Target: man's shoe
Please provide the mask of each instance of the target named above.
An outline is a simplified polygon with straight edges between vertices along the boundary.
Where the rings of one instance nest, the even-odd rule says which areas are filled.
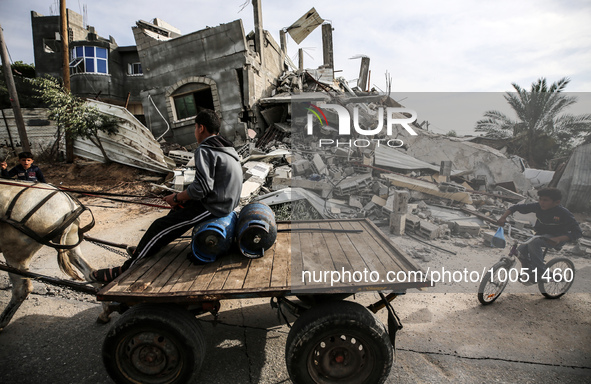
[[[123,269],[120,265],[119,267],[108,268],[102,269],[97,270],[91,273],[91,281],[97,282],[105,284],[110,282],[117,278],[117,277],[123,273]]]

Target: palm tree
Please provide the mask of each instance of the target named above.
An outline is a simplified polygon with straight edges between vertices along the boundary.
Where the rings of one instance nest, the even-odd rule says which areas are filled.
[[[501,112],[497,111],[486,111],[483,118],[476,123],[475,131],[486,132],[485,136],[496,138],[512,138],[516,148],[516,154],[527,159],[531,166],[540,165],[558,152],[567,152],[575,145],[588,140],[591,136],[591,114],[573,116],[562,112],[577,101],[576,97],[562,93],[566,86],[571,81],[567,78],[563,78],[549,86],[545,78],[541,78],[532,84],[529,92],[515,83],[511,83],[516,92],[507,92],[504,97],[517,116],[517,120],[513,120]]]

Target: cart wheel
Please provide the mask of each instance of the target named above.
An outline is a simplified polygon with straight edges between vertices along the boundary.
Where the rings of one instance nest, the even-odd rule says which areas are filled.
[[[540,276],[538,282],[538,287],[541,293],[548,299],[557,299],[564,295],[570,288],[574,282],[575,272],[575,267],[571,260],[564,258],[556,258],[549,261],[546,265],[547,271]]]
[[[205,342],[203,332],[197,320],[186,310],[175,305],[155,305],[139,304],[125,312],[108,333],[103,344],[102,354],[104,364],[109,375],[116,383],[140,383],[144,384],[177,383],[193,382],[199,373],[205,353]]]
[[[391,370],[393,358],[393,348],[384,325],[365,308],[359,304],[348,301],[331,301],[315,307],[303,313],[294,324],[289,332],[286,344],[286,361],[288,372],[294,384],[313,383],[325,384],[330,383],[356,384],[367,383],[383,383]]]
[[[483,305],[488,305],[493,303],[501,294],[507,285],[508,283],[508,272],[506,264],[503,262],[497,262],[491,269],[493,270],[492,274],[488,271],[483,277],[478,290],[478,300]],[[503,273],[499,273],[500,269],[505,271]],[[504,278],[504,281],[499,280]]]

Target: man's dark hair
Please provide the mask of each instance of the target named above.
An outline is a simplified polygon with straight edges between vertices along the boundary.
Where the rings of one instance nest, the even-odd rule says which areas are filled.
[[[562,199],[562,194],[560,190],[556,188],[545,188],[538,191],[538,196],[540,197],[544,196],[548,197],[554,201],[558,201]]]
[[[18,156],[19,159],[24,159],[29,158],[34,159],[34,155],[30,152],[20,152]]]
[[[215,111],[208,109],[204,109],[198,113],[195,119],[195,124],[200,124],[204,125],[207,131],[211,134],[218,134],[220,130],[221,122]]]

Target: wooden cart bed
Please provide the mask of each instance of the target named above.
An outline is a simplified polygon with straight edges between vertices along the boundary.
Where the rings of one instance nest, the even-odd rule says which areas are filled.
[[[429,286],[429,282],[389,283],[386,278],[387,272],[418,271],[417,265],[371,222],[366,219],[330,220],[278,223],[279,232],[274,246],[265,252],[264,258],[249,259],[237,253],[226,255],[212,263],[204,265],[193,265],[186,256],[191,251],[189,238],[183,238],[174,242],[154,257],[127,271],[96,294],[99,301],[116,301],[131,304],[147,302],[171,302],[184,303],[235,298],[284,296],[294,294],[353,292],[373,290],[399,290]],[[380,282],[357,282],[330,287],[330,271],[362,272],[378,271]],[[316,273],[316,281],[321,276],[328,277],[328,284],[313,281],[302,283],[302,270]],[[359,277],[359,273],[351,278]]]

